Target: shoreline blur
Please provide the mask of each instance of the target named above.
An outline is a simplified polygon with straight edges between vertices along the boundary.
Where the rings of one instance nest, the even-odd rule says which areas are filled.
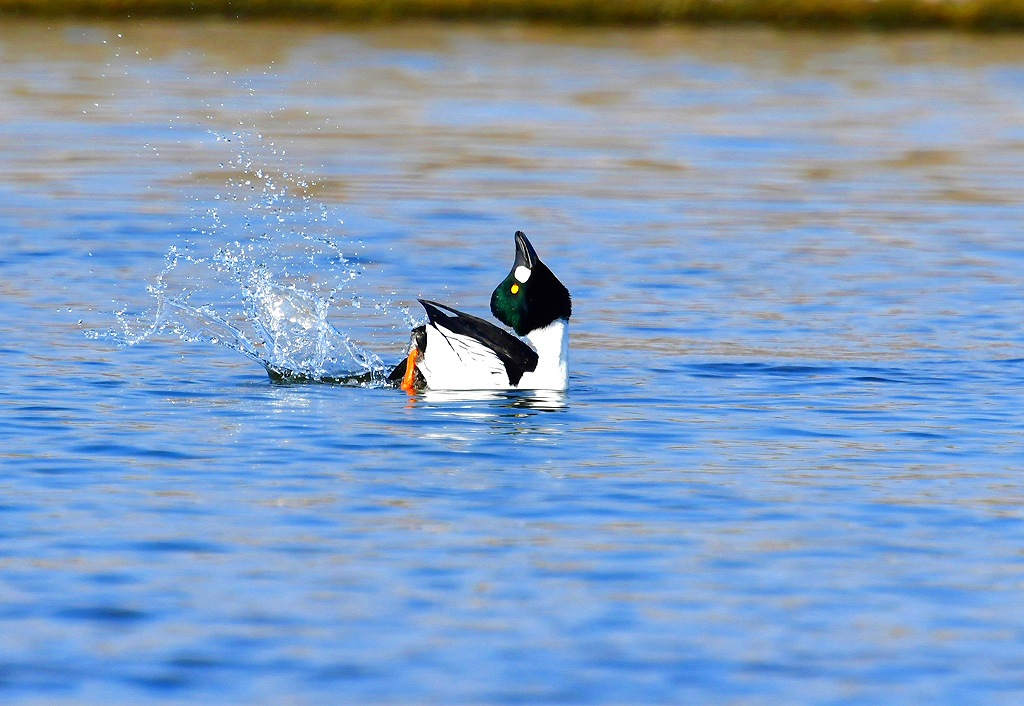
[[[0,19],[46,17],[112,18],[117,17],[205,17],[305,19],[351,22],[385,22],[428,19],[456,21],[529,21],[587,25],[714,24],[764,24],[782,27],[861,28],[886,29],[943,28],[976,31],[1024,31],[1024,0],[489,0],[299,0],[292,2],[268,0],[0,0]]]

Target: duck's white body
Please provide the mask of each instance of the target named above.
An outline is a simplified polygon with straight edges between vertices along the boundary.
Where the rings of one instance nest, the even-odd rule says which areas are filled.
[[[517,388],[535,390],[566,390],[568,386],[568,367],[569,333],[568,320],[559,319],[543,328],[535,330],[526,335],[526,339],[538,354],[539,359],[536,370],[524,373]]]
[[[429,355],[425,354],[418,363],[418,369],[423,376],[429,389],[440,390],[473,390],[504,389],[510,385],[504,365],[492,351],[473,338],[448,331],[443,331],[432,325],[427,325],[426,330]]]
[[[435,390],[566,390],[568,385],[568,321],[560,319],[543,328],[531,332],[524,337],[538,356],[536,369],[524,373],[516,385],[511,382],[505,365],[494,351],[479,340],[470,336],[455,333],[439,325],[426,325],[426,352],[417,365],[425,380],[427,388]]]

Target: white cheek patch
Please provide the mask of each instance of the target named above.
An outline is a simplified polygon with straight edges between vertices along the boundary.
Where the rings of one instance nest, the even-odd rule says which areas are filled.
[[[516,280],[520,283],[526,283],[529,279],[533,271],[529,268],[521,265],[516,267],[514,271],[514,276]]]

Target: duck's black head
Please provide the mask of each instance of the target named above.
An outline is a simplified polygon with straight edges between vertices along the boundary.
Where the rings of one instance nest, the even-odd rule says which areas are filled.
[[[520,336],[544,327],[559,319],[569,319],[571,315],[571,298],[567,289],[541,260],[523,232],[515,232],[516,256],[512,271],[491,295],[491,311],[496,318],[512,328]]]

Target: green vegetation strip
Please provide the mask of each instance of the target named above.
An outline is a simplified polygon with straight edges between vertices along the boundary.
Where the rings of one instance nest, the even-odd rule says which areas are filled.
[[[316,18],[355,21],[389,21],[406,19],[550,21],[577,24],[732,23],[765,23],[774,25],[819,27],[858,26],[885,28],[944,27],[979,30],[1024,29],[1024,0],[0,0],[0,16],[74,16],[78,17],[217,16],[244,18]]]

